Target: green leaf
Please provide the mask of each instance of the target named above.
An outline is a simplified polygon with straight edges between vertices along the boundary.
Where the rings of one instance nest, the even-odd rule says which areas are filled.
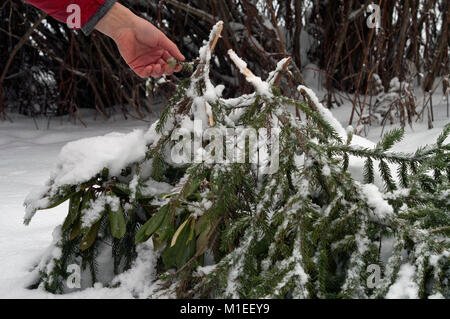
[[[165,217],[163,221],[158,229],[153,235],[153,241],[155,250],[157,250],[161,248],[167,240],[169,238],[174,234],[175,230],[174,224],[173,221],[173,213],[168,212]]]
[[[184,186],[183,191],[183,197],[187,199],[196,191],[197,191],[202,181],[199,179],[192,179],[188,181],[188,183]]]
[[[119,195],[130,196],[131,192],[131,191],[128,184],[120,182],[118,182],[110,186],[111,189],[114,193]]]
[[[189,240],[190,236],[193,231],[193,221],[192,219],[190,227],[183,227],[179,234],[175,244],[173,247],[167,247],[164,251],[162,255],[162,259],[165,267],[167,269],[175,267],[179,269],[195,254],[196,246],[196,240]]]
[[[375,177],[374,173],[374,169],[373,160],[369,157],[368,157],[365,162],[363,171],[364,179],[364,183],[368,184],[373,183],[374,183],[374,177]]]
[[[140,227],[135,236],[135,242],[136,244],[144,242],[148,239],[148,236],[145,235],[145,231],[148,225],[146,224],[145,224]]]
[[[176,243],[178,237],[184,228],[191,220],[191,216],[189,216],[179,227],[172,238],[170,247],[173,247]]]
[[[398,128],[390,131],[384,135],[382,139],[377,145],[376,149],[381,149],[385,151],[390,149],[396,143],[402,140],[404,135],[404,131],[402,128]]]
[[[70,234],[70,240],[74,240],[81,232],[81,220],[80,216],[79,216]]]
[[[197,255],[203,254],[207,249],[208,248],[208,244],[210,237],[210,233],[212,225],[210,225],[205,229],[202,231],[198,237],[196,242],[197,250]]]
[[[119,204],[118,209],[117,211],[113,211],[109,206],[108,209],[109,219],[111,232],[112,236],[118,239],[122,238],[125,234],[126,230],[126,224],[123,212],[122,206]]]
[[[81,200],[83,194],[82,190],[71,197],[69,201],[69,209],[68,214],[63,224],[62,229],[63,232],[67,230],[75,221],[78,218],[80,210]]]
[[[71,186],[62,186],[57,192],[57,194],[49,198],[49,204],[44,208],[40,208],[40,210],[45,210],[55,208],[69,199],[77,193],[75,187]]]
[[[210,214],[206,213],[207,214],[203,214],[197,221],[195,225],[195,229],[196,235],[198,235],[204,231],[204,230],[210,226],[211,226],[211,218]]]
[[[135,239],[135,243],[139,243],[144,242],[156,231],[157,231],[160,226],[164,220],[164,219],[168,213],[168,205],[165,205],[151,218],[140,228],[136,234]]]
[[[95,241],[98,235],[99,230],[101,225],[101,218],[100,220],[95,223],[95,224],[91,226],[83,237],[81,241],[80,248],[83,251],[91,247],[92,245]]]
[[[106,180],[109,176],[109,170],[106,166],[105,168],[103,168],[101,175],[103,180]]]

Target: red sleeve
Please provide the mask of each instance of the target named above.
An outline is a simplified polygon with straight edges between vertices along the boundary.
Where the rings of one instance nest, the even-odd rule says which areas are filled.
[[[66,23],[69,16],[72,12],[67,12],[68,6],[72,4],[76,4],[80,6],[81,12],[81,26],[84,26],[100,8],[104,4],[106,0],[23,0],[26,2],[38,8],[47,13],[59,21]]]

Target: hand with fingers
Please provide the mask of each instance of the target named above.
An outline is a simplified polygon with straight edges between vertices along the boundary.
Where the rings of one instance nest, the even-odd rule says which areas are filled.
[[[183,66],[179,65],[174,66],[167,61],[172,58],[178,61],[184,61],[185,59],[175,44],[171,41],[158,29],[152,24],[146,20],[135,15],[129,10],[117,2],[110,11],[97,24],[96,29],[109,36],[115,41],[122,56],[126,62],[134,72],[142,78],[151,77],[158,78],[165,74],[170,75],[181,70]]]

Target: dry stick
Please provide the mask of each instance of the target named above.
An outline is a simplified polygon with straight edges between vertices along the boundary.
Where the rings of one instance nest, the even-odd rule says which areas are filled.
[[[179,2],[175,0],[165,0],[167,3],[173,6],[183,10],[196,16],[212,24],[215,24],[215,20],[214,17],[207,13],[201,10],[195,8],[189,5],[184,4]]]
[[[281,80],[282,75],[285,74],[289,65],[292,61],[292,59],[290,56],[285,62],[283,65],[282,70],[276,74],[275,79],[273,83],[276,86],[278,86]]]
[[[446,230],[450,230],[450,226],[444,226],[442,227],[430,230],[429,233],[439,232],[442,231]]]
[[[358,127],[361,123],[362,117],[363,119],[363,114],[366,102],[369,89],[369,84],[367,84],[367,85],[362,105],[360,114],[359,119],[356,126]],[[370,81],[375,68],[375,65],[371,70],[368,76],[368,82]],[[370,113],[369,115],[369,122],[370,120]]]
[[[274,9],[272,4],[272,0],[266,0],[266,2],[269,8],[272,18],[274,24],[277,32],[280,44],[281,50],[285,58],[287,55],[283,38],[279,28]]]
[[[210,46],[210,50],[212,54],[213,53],[217,44],[218,40],[220,37],[223,30],[223,23],[219,23],[218,26],[218,28],[214,38]]]
[[[375,28],[373,28],[370,34],[368,43],[367,48],[364,53],[364,55],[361,69],[360,74],[358,80],[357,87],[355,93],[351,115],[349,122],[349,125],[351,125],[353,121],[354,114],[356,107],[356,101],[358,97],[359,94],[358,94],[362,78],[364,67],[366,63],[367,58],[369,50],[373,37],[375,30]],[[380,0],[378,6],[379,7],[381,7],[383,0]]]
[[[243,67],[239,61],[238,59],[237,61],[237,56],[235,55],[231,55],[229,51],[230,60],[231,59],[236,66],[241,72],[245,77],[249,78],[253,78],[257,77],[253,74],[254,73],[247,68],[248,67]]]
[[[344,14],[344,7],[342,10],[342,18],[346,21],[343,25],[338,38],[334,55],[334,58],[332,63],[331,72],[335,72],[336,69],[340,62],[339,60],[341,53],[343,47],[345,42],[349,26],[353,19],[348,19],[350,18],[345,19]],[[327,106],[331,108],[331,103],[333,92],[333,85],[331,81],[333,79],[327,76],[326,81],[326,89],[328,90],[327,97]],[[348,7],[351,11],[353,4],[353,0],[351,0]],[[344,61],[345,58],[341,60]]]
[[[105,108],[98,91],[96,88],[95,82],[93,81],[91,76],[89,74],[81,72],[67,65],[61,58],[53,56],[54,59],[60,63],[67,70],[77,75],[86,79],[89,83],[94,92],[96,100],[100,103],[102,107],[100,108],[99,108],[96,103],[95,107],[99,113],[103,115],[105,118],[109,118],[105,112],[104,113]]]
[[[3,82],[6,76],[10,66],[15,56],[22,47],[28,40],[30,36],[41,23],[47,16],[47,14],[43,14],[33,25],[25,34],[16,45],[12,52],[11,53],[7,62],[4,68],[0,77],[0,118],[2,118],[2,114],[4,113],[3,94]]]
[[[448,93],[450,92],[450,88],[446,88],[448,89],[445,91],[445,95],[447,96],[446,100],[447,98],[447,117],[449,117],[449,113],[448,115],[449,111],[448,104]]]
[[[210,46],[211,56],[214,51],[218,41],[220,37],[223,30],[223,23],[218,23],[218,26],[217,31],[211,43],[210,42]],[[214,120],[213,115],[211,110],[211,114],[209,114],[209,123],[210,127],[214,126]],[[207,102],[205,102],[205,110],[207,113],[208,106]]]
[[[272,4],[272,0],[265,0],[268,5],[272,18],[274,24],[278,35],[280,46],[284,57],[288,56],[287,55],[286,48],[282,35],[280,31],[279,26],[274,9]],[[302,83],[304,82],[301,76],[301,73],[297,66],[295,62],[294,63],[294,71]],[[284,66],[283,67],[283,73],[285,73],[287,69],[288,65],[291,61],[291,58],[288,63]],[[298,109],[296,107],[296,116],[300,119],[302,118],[301,117]],[[279,81],[281,78],[277,80]],[[298,54],[298,52],[295,53]]]

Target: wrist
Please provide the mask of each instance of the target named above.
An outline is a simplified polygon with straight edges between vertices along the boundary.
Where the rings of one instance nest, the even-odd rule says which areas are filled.
[[[121,32],[122,30],[132,28],[134,22],[135,16],[130,10],[119,3],[115,3],[105,16],[99,21],[95,27],[95,29],[101,32],[115,40]]]

